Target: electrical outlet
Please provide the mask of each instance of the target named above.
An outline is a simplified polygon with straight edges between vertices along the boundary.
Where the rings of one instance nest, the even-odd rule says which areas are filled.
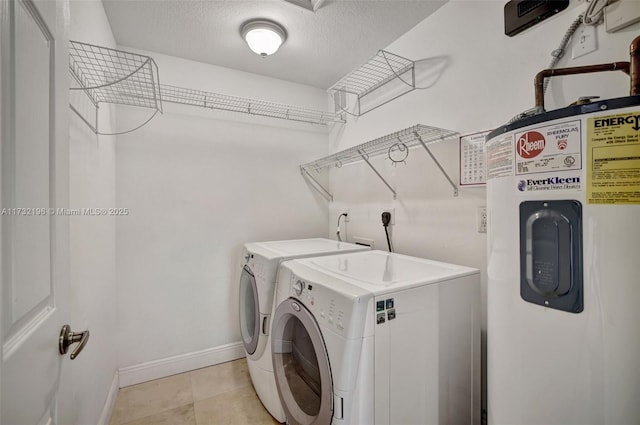
[[[341,212],[344,214],[346,214],[344,218],[344,222],[349,222],[350,220],[350,213],[349,209],[345,209]]]
[[[395,208],[387,208],[381,211],[383,212],[380,213],[388,212],[391,216],[390,225],[395,225]]]
[[[572,53],[572,58],[575,59],[595,51],[597,50],[597,44],[596,27],[591,25],[582,25],[576,33],[574,37]]]
[[[487,231],[487,212],[486,207],[477,207],[477,232],[480,233],[486,233]]]

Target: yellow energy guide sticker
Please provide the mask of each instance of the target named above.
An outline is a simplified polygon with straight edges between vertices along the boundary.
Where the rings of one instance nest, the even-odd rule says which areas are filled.
[[[640,204],[640,111],[630,113],[591,118],[588,119],[587,140],[587,203],[592,204]]]

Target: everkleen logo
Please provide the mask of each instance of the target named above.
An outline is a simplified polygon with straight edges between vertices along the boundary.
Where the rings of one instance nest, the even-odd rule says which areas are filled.
[[[522,158],[529,159],[533,158],[537,156],[544,150],[546,143],[544,136],[540,133],[535,131],[529,131],[520,136],[517,142],[517,152]]]
[[[580,177],[551,177],[539,179],[534,179],[520,180],[517,185],[519,191],[555,190],[562,189],[580,189]]]

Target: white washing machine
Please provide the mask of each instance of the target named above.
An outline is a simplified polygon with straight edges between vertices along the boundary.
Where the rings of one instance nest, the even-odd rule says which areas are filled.
[[[278,398],[273,373],[269,340],[270,320],[273,304],[278,267],[282,261],[289,259],[326,255],[338,252],[351,252],[369,250],[369,247],[322,238],[307,239],[248,243],[244,245],[241,265],[242,269],[239,288],[239,298],[240,328],[250,374],[255,390],[264,405],[274,418],[281,422],[285,420],[283,409]]]
[[[280,266],[272,328],[272,359],[278,393],[289,425],[401,424],[480,424],[480,274],[476,269],[379,251],[365,252],[288,261]]]

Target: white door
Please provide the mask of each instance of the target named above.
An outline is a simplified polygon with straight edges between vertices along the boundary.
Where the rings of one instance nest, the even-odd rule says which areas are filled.
[[[0,192],[2,212],[1,222],[0,271],[2,281],[0,327],[2,334],[2,359],[0,366],[1,392],[1,424],[6,425],[32,425],[64,423],[64,397],[59,396],[69,388],[64,371],[69,371],[69,358],[59,354],[58,341],[61,328],[67,322],[69,310],[68,277],[68,220],[54,214],[55,208],[68,207],[68,4],[63,0],[0,0],[1,80],[1,133]]]

